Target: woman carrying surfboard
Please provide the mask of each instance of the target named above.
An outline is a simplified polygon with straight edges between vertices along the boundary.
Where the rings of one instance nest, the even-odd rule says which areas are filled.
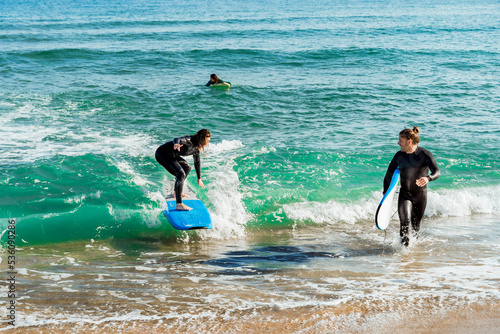
[[[398,201],[398,213],[400,220],[400,235],[404,246],[409,246],[409,228],[411,223],[413,233],[417,235],[420,229],[420,223],[426,207],[427,201],[427,183],[437,179],[440,175],[440,171],[432,154],[424,148],[418,146],[420,139],[418,135],[419,131],[418,126],[411,129],[405,129],[400,132],[398,144],[402,149],[394,155],[390,163],[384,179],[384,195],[389,187],[393,174],[398,167],[400,171],[401,185]],[[429,176],[429,169],[431,173]]]
[[[198,184],[201,188],[205,188],[201,178],[200,150],[204,155],[204,149],[210,141],[211,135],[210,131],[206,129],[201,129],[195,134],[177,138],[162,145],[156,150],[155,157],[158,163],[164,167],[168,172],[175,176],[174,196],[176,200],[176,210],[183,211],[189,211],[191,208],[182,203],[183,189],[184,182],[191,169],[191,165],[181,157],[192,155],[197,176]]]

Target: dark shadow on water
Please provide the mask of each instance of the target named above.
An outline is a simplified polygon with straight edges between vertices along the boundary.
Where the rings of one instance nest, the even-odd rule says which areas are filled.
[[[271,246],[261,247],[250,250],[243,250],[231,251],[224,253],[225,257],[205,261],[203,264],[225,268],[215,273],[221,275],[230,275],[245,276],[270,273],[292,268],[298,264],[302,264],[318,258],[335,258],[340,260],[346,258],[369,256],[381,256],[394,254],[394,249],[388,247],[357,250],[348,249],[344,249],[340,252],[316,251],[310,251],[310,249],[317,248],[317,244],[309,247],[287,246]]]
[[[246,276],[250,275],[270,273],[289,268],[292,265],[305,263],[315,258],[326,257],[334,258],[340,256],[331,252],[305,251],[301,247],[291,246],[268,246],[256,248],[252,250],[236,251],[232,251],[225,253],[226,257],[205,261],[204,264],[226,268],[217,272],[217,274]]]

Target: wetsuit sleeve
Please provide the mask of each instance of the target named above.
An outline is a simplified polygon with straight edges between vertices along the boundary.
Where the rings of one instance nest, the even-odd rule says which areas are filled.
[[[431,172],[431,174],[427,176],[429,177],[429,181],[431,181],[435,180],[441,176],[440,171],[438,166],[432,154],[428,150],[427,153],[427,159],[428,159],[427,163]]]
[[[396,153],[390,163],[385,176],[384,181],[384,185],[383,194],[385,194],[387,190],[388,189],[393,175],[395,170],[397,169],[398,165],[397,157],[399,152],[397,153]]]
[[[193,154],[193,159],[196,172],[198,180],[201,179],[201,169],[200,156],[199,152]]]
[[[213,84],[211,80],[209,80],[207,84],[204,86],[211,86]]]
[[[189,144],[191,136],[182,136],[184,137],[179,137],[174,139],[173,141],[174,145],[178,144],[183,145]]]

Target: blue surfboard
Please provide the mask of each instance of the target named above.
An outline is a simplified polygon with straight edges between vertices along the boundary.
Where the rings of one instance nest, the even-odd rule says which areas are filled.
[[[396,192],[397,185],[400,178],[400,171],[398,167],[394,173],[391,180],[389,187],[383,197],[377,209],[375,216],[375,221],[376,225],[380,230],[384,230],[388,227],[391,217],[391,209],[394,196]]]
[[[173,227],[179,230],[208,229],[212,229],[212,224],[210,215],[206,207],[202,201],[197,199],[191,200],[183,200],[184,204],[192,208],[190,211],[182,211],[176,210],[176,201],[174,200],[167,201],[167,209],[163,211],[168,220]]]

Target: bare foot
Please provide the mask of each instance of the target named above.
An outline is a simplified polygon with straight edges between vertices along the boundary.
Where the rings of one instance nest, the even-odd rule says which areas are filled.
[[[183,192],[181,196],[184,197],[188,197],[190,196],[184,193]],[[175,191],[172,195],[173,198],[177,197],[176,196]]]
[[[192,210],[192,208],[187,206],[186,205],[182,203],[178,203],[176,206],[176,210],[179,211],[188,211]]]

